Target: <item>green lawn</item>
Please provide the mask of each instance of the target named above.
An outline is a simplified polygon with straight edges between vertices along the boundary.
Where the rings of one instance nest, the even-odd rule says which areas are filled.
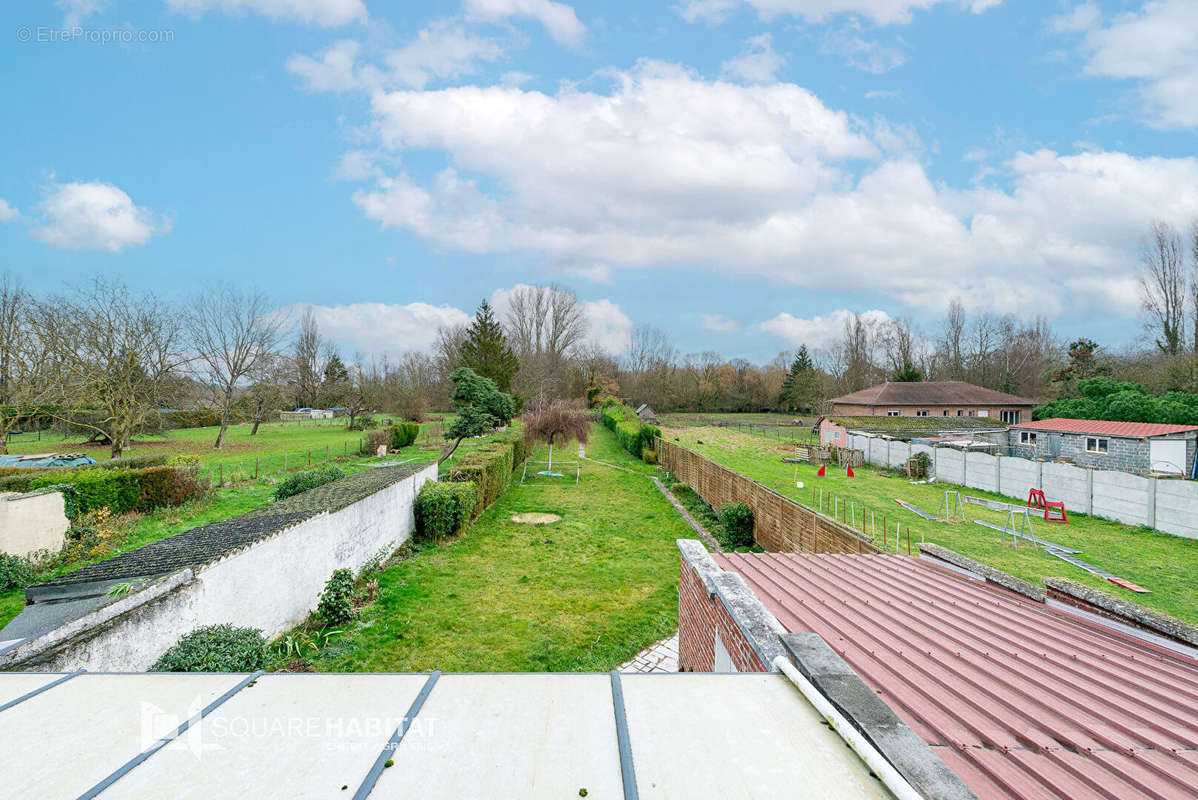
[[[356,455],[367,434],[348,430],[346,419],[312,421],[263,424],[256,435],[251,436],[252,425],[245,424],[230,426],[222,450],[212,448],[219,429],[215,427],[181,429],[135,437],[124,456],[162,455],[199,455],[203,471],[215,482],[245,481],[259,476]],[[13,438],[8,445],[10,453],[82,452],[99,461],[109,460],[110,448],[105,445],[85,443],[86,437],[66,437],[45,431],[39,439],[36,435],[25,434]],[[435,460],[444,441],[440,434],[443,424],[438,418],[422,424],[420,440],[402,457]]]
[[[209,495],[175,507],[158,509],[148,514],[129,514],[112,520],[108,527],[111,532],[98,547],[77,557],[56,559],[40,579],[44,580],[120,554],[192,528],[238,516],[268,503],[281,474],[214,489]],[[290,425],[262,426],[254,444],[270,455],[272,447],[284,447],[305,432],[309,434],[326,426],[296,426]],[[208,436],[216,436],[214,427],[171,431],[172,444],[188,443],[206,449],[204,459],[221,459],[223,454],[213,455]],[[439,456],[439,449],[423,449],[428,442],[426,433],[436,433],[435,422],[423,426],[422,435],[427,440],[417,442],[387,459],[433,461]],[[19,613],[24,604],[23,589],[0,593],[0,628]],[[495,438],[481,437],[464,442],[446,464],[452,464],[457,457]],[[341,460],[340,467],[351,473],[378,459],[352,457]],[[339,420],[338,435],[346,435],[343,425]],[[226,481],[239,476],[226,472],[224,476]],[[197,452],[181,448],[176,452]],[[303,467],[303,463],[288,468]]]
[[[903,526],[903,548],[905,552],[908,525],[915,543],[922,538],[1037,584],[1044,577],[1066,577],[1194,623],[1198,623],[1198,541],[1070,512],[1068,524],[1052,524],[1033,517],[1034,531],[1040,537],[1082,551],[1079,558],[1151,590],[1151,594],[1137,594],[1121,588],[1034,547],[1000,544],[998,532],[970,522],[956,524],[928,521],[894,503],[899,498],[935,515],[947,488],[959,489],[962,494],[1011,501],[993,493],[945,484],[912,485],[903,477],[890,477],[867,466],[856,471],[856,477],[848,478],[842,470],[830,464],[825,478],[816,477],[816,467],[783,463],[780,458],[793,452],[790,446],[726,428],[679,426],[665,429],[664,437],[684,445],[803,504],[818,505],[818,491],[823,489],[827,513],[830,494],[841,498],[841,519],[847,501],[860,529],[863,509],[877,520],[879,544],[883,513],[890,531],[889,546],[894,547],[893,533],[896,521]],[[969,520],[983,519],[1003,526],[1006,515],[967,503],[964,510]],[[804,483],[802,490],[795,487],[795,479]],[[865,532],[873,533],[867,517]]]
[[[318,671],[567,671],[611,669],[676,630],[679,557],[674,540],[695,535],[647,477],[655,470],[620,451],[611,432],[595,424],[587,448],[588,457],[626,468],[622,470],[584,460],[580,484],[567,479],[557,486],[517,484],[480,517],[462,538],[436,547],[420,547],[378,573],[378,596],[341,635],[335,635],[318,655],[308,654]],[[546,512],[562,516],[560,521],[543,527],[513,523],[510,517],[523,512]],[[555,447],[555,460],[574,460],[577,447]]]

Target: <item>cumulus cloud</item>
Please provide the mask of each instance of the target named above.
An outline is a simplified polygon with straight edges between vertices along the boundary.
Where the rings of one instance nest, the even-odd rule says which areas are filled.
[[[1125,275],[1147,223],[1158,216],[1181,226],[1198,214],[1198,158],[1141,158],[1117,152],[1022,152],[994,167],[1002,184],[972,183],[962,189],[932,181],[911,151],[919,148],[909,129],[850,117],[825,105],[812,93],[792,84],[742,85],[702,79],[676,66],[647,61],[616,77],[609,92],[562,88],[554,95],[502,86],[383,92],[373,95],[374,128],[381,150],[398,158],[409,148],[441,152],[450,163],[436,175],[419,179],[391,168],[353,197],[366,216],[385,226],[410,230],[442,246],[469,252],[531,252],[561,265],[602,263],[612,268],[672,268],[758,276],[814,290],[869,286],[918,312],[940,312],[954,295],[987,310],[1051,315],[1083,308],[1129,309]]]
[[[4,198],[0,198],[0,223],[7,223],[17,220],[20,216],[18,209],[10,205]]]
[[[785,59],[773,50],[771,35],[767,33],[747,39],[745,49],[739,56],[723,62],[721,66],[722,72],[751,83],[766,83],[775,81],[777,71],[785,64]]]
[[[88,17],[104,10],[108,5],[107,0],[56,0],[56,5],[65,11],[64,26],[69,27],[79,26]]]
[[[326,27],[335,27],[366,20],[368,15],[362,0],[166,0],[166,4],[172,11],[200,15],[210,10],[239,14],[253,12],[273,20],[293,20],[305,24]]]
[[[632,320],[614,303],[607,299],[596,301],[585,301],[581,304],[588,326],[588,340],[609,355],[617,355],[625,351],[630,345],[634,327]]]
[[[114,185],[101,182],[69,182],[52,184],[47,187],[45,198],[39,206],[40,220],[32,232],[35,237],[52,246],[65,249],[88,249],[118,252],[130,246],[146,243],[152,236],[168,232],[172,226],[170,220],[134,204],[129,195]]]
[[[465,0],[463,7],[469,17],[479,20],[495,22],[507,20],[512,17],[525,17],[534,19],[540,23],[554,40],[564,45],[577,45],[586,35],[586,28],[579,20],[573,8],[566,4],[549,0]]]
[[[678,8],[682,16],[689,21],[722,22],[734,8],[743,3],[755,9],[762,18],[771,19],[780,16],[795,16],[807,22],[823,22],[834,16],[852,14],[867,18],[879,25],[906,24],[912,20],[914,11],[923,10],[942,5],[960,8],[979,13],[1000,4],[1002,0],[684,0]]]
[[[761,331],[777,338],[791,350],[805,344],[810,350],[821,351],[828,351],[842,340],[846,324],[854,314],[845,308],[809,318],[798,318],[785,311],[758,325]],[[867,326],[876,328],[891,322],[891,317],[885,312],[877,309],[865,311],[859,315]]]
[[[701,325],[704,330],[719,333],[729,333],[736,332],[742,329],[742,325],[739,321],[731,319],[723,315],[716,314],[705,313],[701,315]]]
[[[1103,26],[1098,12],[1088,4],[1075,8],[1071,14],[1055,20],[1056,29],[1064,31],[1084,31],[1080,49],[1088,58],[1084,70],[1087,75],[1133,81],[1138,84],[1138,95],[1150,125],[1166,129],[1198,127],[1198,95],[1196,79],[1198,75],[1198,4],[1188,0],[1150,0],[1137,11],[1119,14]]]
[[[433,305],[421,302],[414,302],[402,305],[377,302],[364,302],[335,306],[298,304],[281,311],[294,317],[310,306],[323,335],[336,342],[349,352],[361,353],[367,356],[397,355],[407,352],[431,352],[439,329],[468,323],[471,314],[448,305]]]
[[[361,82],[355,70],[356,60],[360,51],[360,44],[353,40],[343,40],[333,44],[324,50],[318,58],[301,54],[293,55],[286,63],[286,69],[304,79],[307,88],[313,91],[350,91],[361,87]]]

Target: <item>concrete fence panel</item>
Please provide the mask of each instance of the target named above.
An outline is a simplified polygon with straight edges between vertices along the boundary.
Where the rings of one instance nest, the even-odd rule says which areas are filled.
[[[998,457],[976,452],[965,452],[967,484],[971,487],[992,492],[998,492],[999,488],[998,467]]]
[[[1173,480],[1156,480],[1155,522],[1157,529],[1188,538],[1198,538],[1198,484],[1189,481]]]
[[[1120,472],[1092,470],[1093,514],[1133,525],[1149,524],[1150,516],[1154,511],[1150,495],[1154,479],[1141,477]]]
[[[1050,500],[1063,501],[1067,509],[1092,514],[1090,480],[1090,470],[1067,464],[1048,462],[1042,462],[1042,489]]]
[[[1040,488],[1040,463],[1016,457],[1002,457],[1000,461],[1001,493],[1011,497],[1026,500],[1029,490],[1033,488]]]
[[[887,446],[888,465],[892,467],[903,467],[910,456],[911,452],[911,447],[909,443],[895,440],[888,440]]]
[[[951,448],[942,448],[937,448],[933,460],[935,468],[935,475],[937,480],[961,485],[965,485],[965,459],[962,451]]]

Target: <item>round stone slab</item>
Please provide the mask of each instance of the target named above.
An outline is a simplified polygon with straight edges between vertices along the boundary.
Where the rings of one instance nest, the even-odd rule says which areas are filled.
[[[561,517],[555,514],[545,513],[528,512],[515,515],[511,517],[511,521],[521,524],[527,524],[542,525],[554,523],[560,521]]]

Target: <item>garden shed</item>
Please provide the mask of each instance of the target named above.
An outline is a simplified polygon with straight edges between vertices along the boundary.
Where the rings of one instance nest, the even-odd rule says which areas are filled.
[[[635,413],[640,421],[645,424],[658,424],[657,416],[653,408],[646,403],[638,406]]]
[[[1083,466],[1114,471],[1192,476],[1195,461],[1198,426],[1116,421],[1055,418],[1011,426],[1008,434],[1012,452],[1026,458],[1070,462]]]

